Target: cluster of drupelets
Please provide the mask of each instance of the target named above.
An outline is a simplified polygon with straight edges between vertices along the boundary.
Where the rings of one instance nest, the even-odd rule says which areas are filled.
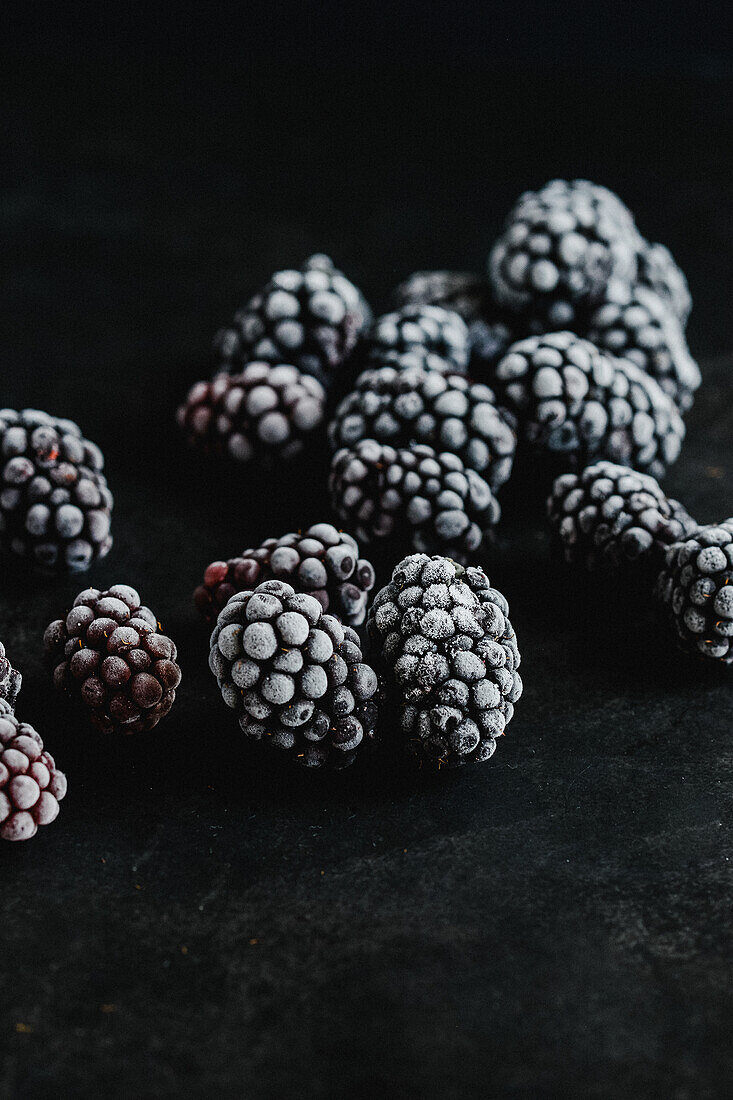
[[[419,761],[440,767],[489,758],[521,695],[520,656],[505,600],[474,562],[502,515],[498,495],[511,477],[517,453],[552,485],[547,506],[551,527],[569,562],[590,569],[634,571],[649,578],[688,653],[733,664],[733,520],[702,527],[657,483],[681,450],[686,415],[702,378],[684,337],[691,301],[685,277],[666,248],[643,239],[629,210],[613,192],[587,181],[554,181],[519,198],[489,256],[487,276],[443,271],[415,273],[394,291],[394,310],[374,320],[363,294],[323,255],[312,256],[301,268],[278,271],[214,337],[215,376],[193,386],[177,415],[186,440],[214,456],[268,467],[325,442],[333,451],[328,491],[335,523],[322,522],[209,564],[193,599],[212,627],[209,662],[226,704],[236,711],[243,734],[307,766],[344,767],[378,742],[379,727],[387,724]],[[71,423],[36,411],[0,411],[0,543],[46,572],[83,571],[110,550],[111,499],[99,450]],[[106,592],[86,588],[66,615],[50,624],[43,639],[56,686],[82,703],[97,729],[130,733],[150,729],[170,710],[180,678],[175,646],[133,588],[118,584]],[[0,649],[0,835],[23,840],[55,816],[66,785],[36,733],[13,716],[20,678]],[[375,570],[360,548],[372,542],[406,554],[374,599]]]

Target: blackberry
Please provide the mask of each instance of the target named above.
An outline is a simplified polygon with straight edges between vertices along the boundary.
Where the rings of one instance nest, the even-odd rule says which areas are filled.
[[[505,598],[492,587],[481,569],[471,567],[464,569],[448,558],[413,554],[396,565],[390,582],[377,594],[369,613],[367,628],[396,701],[403,741],[422,760],[437,762],[439,767],[489,759],[495,750],[497,738],[503,734],[523,690],[519,673],[520,657]]]
[[[308,436],[323,422],[326,396],[320,383],[310,375],[303,374],[294,366],[282,364],[275,366],[262,362],[251,362],[237,375],[220,374],[210,382],[198,382],[190,390],[185,403],[178,409],[177,420],[189,443],[200,445],[208,452],[229,457],[239,462],[248,462],[258,457],[270,459],[291,458],[300,452]]]
[[[375,743],[378,712],[379,684],[374,670],[363,661],[359,635],[332,615],[325,614],[318,600],[279,580],[269,580],[250,590],[235,593],[221,612],[211,638],[209,663],[227,705],[237,711],[241,729],[250,740],[267,741],[306,766],[345,766],[353,762],[358,748]]]
[[[399,449],[371,440],[362,440],[352,449],[341,449],[333,458],[329,484],[333,509],[363,542],[397,538],[404,545],[420,551],[443,550],[459,561],[476,551],[500,517],[500,508],[487,482],[473,470],[465,468],[460,458],[452,453],[437,454],[430,446],[420,445]]]
[[[292,584],[296,591],[307,592],[318,600],[324,611],[330,611],[350,626],[359,626],[365,619],[368,594],[374,586],[375,574],[372,564],[359,555],[358,542],[348,534],[327,523],[312,525],[305,531],[267,539],[258,548],[245,550],[241,555],[228,561],[215,561],[206,568],[202,584],[195,589],[194,598],[197,607],[207,620],[215,617],[235,592],[252,589],[265,580],[278,579]]]
[[[504,231],[489,255],[489,275],[495,300],[514,313],[532,317],[542,329],[558,329],[570,326],[576,319],[578,307],[600,299],[609,280],[613,278],[632,283],[637,273],[637,254],[641,240],[630,213],[618,197],[606,189],[584,180],[553,180],[538,191],[523,193],[508,218]]]
[[[22,677],[20,672],[13,668],[10,661],[7,657],[4,645],[0,641],[0,700],[6,700],[11,710],[14,709],[15,705],[22,683]]]
[[[690,355],[682,327],[671,307],[650,288],[639,285],[632,288],[619,283],[608,288],[606,301],[591,315],[586,335],[593,343],[615,355],[627,358],[655,379],[683,413],[693,405],[694,393],[702,382],[699,367]]]
[[[687,536],[697,526],[680,503],[667,497],[653,477],[607,461],[602,461],[584,469],[580,474],[563,474],[556,479],[548,503],[548,513],[552,529],[562,545],[566,560],[571,563],[578,562],[590,569],[616,570],[631,563],[646,562],[659,565],[667,546]]]
[[[717,525],[701,526],[667,550],[664,567],[657,582],[657,596],[666,608],[679,637],[681,648],[694,655],[728,664],[733,663],[733,517]]]
[[[105,734],[117,730],[129,734],[152,729],[171,710],[182,675],[176,660],[177,652],[174,642],[162,633],[153,612],[141,603],[139,593],[129,586],[117,584],[104,593],[93,587],[80,592],[66,618],[53,621],[44,633],[44,650],[52,667],[55,688],[79,699],[88,708],[91,723]]]
[[[468,327],[456,311],[433,305],[406,305],[398,311],[386,314],[376,321],[369,336],[369,357],[375,365],[390,365],[400,361],[400,356],[422,348],[444,363],[443,373],[466,373],[470,351]]]
[[[0,411],[0,448],[2,467],[0,478],[0,545],[6,552],[27,559],[40,571],[50,573],[86,571],[94,560],[104,557],[113,545],[110,530],[113,498],[103,474],[104,459],[99,447],[84,438],[78,426],[69,420],[52,417],[41,411],[28,409],[18,412],[8,409]]]
[[[601,453],[610,460],[658,478],[663,477],[668,467],[677,460],[685,434],[685,425],[672,399],[664,393],[654,379],[626,359],[614,359],[615,369],[609,404],[609,416],[610,430]]]
[[[638,255],[638,282],[654,291],[669,304],[684,330],[692,308],[692,300],[685,275],[676,263],[671,253],[664,245],[656,243],[651,244],[644,241]]]
[[[313,255],[299,270],[289,269],[276,273],[260,293],[256,294],[245,307],[237,312],[231,324],[217,333],[214,342],[215,359],[220,368],[237,374],[249,361],[262,360],[275,364],[284,362],[293,364],[305,373],[313,376],[327,386],[355,348],[371,319],[369,307],[360,292],[333,264],[326,255]]]
[[[427,444],[439,451],[449,451],[459,456],[464,464],[484,476],[494,490],[501,486],[511,473],[516,443],[513,418],[497,406],[493,391],[487,386],[456,375],[445,376],[419,367],[402,369],[387,366],[364,371],[358,378],[352,391],[339,403],[329,428],[331,448],[352,447],[364,439],[372,439],[398,447],[414,443]]]
[[[58,815],[60,802],[66,794],[67,784],[64,774],[57,769],[53,757],[45,751],[41,737],[31,725],[20,721],[10,712],[2,710],[0,714],[0,838],[11,841],[21,841],[32,839],[39,827],[51,823]]]

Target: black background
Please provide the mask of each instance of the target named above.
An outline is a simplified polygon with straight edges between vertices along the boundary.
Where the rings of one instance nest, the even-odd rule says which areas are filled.
[[[285,1097],[714,1096],[726,1094],[731,1068],[731,691],[728,681],[677,659],[643,592],[616,592],[568,575],[550,562],[538,493],[507,485],[502,541],[484,563],[509,600],[524,659],[526,692],[491,764],[430,780],[375,764],[333,777],[286,773],[246,751],[206,668],[207,634],[193,613],[189,594],[208,560],[325,517],[325,455],[266,480],[256,469],[226,471],[185,454],[172,422],[175,407],[192,381],[208,374],[210,334],[274,270],[327,250],[381,310],[394,284],[417,267],[479,268],[516,193],[555,176],[591,178],[620,191],[646,236],[667,243],[687,273],[696,303],[688,334],[705,376],[681,459],[665,483],[704,522],[729,515],[733,441],[731,327],[733,224],[730,27],[724,6],[406,4],[306,5],[86,5],[5,7],[2,27],[3,143],[0,227],[2,404],[72,416],[103,448],[116,501],[113,552],[88,575],[89,584],[133,583],[178,642],[185,677],[173,712],[152,736],[123,743],[97,739],[54,700],[40,656],[40,633],[70,602],[84,580],[37,581],[3,565],[0,636],[25,676],[18,714],[35,723],[70,780],[60,819],[32,842],[0,850],[0,1094],[15,1097],[98,1095]]]

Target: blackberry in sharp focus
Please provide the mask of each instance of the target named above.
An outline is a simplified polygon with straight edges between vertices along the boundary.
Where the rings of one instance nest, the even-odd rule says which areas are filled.
[[[86,571],[95,559],[105,556],[113,545],[110,529],[113,498],[103,474],[104,459],[98,446],[82,437],[79,427],[71,421],[53,417],[41,411],[28,409],[20,412],[0,410],[0,545],[7,552],[30,560],[38,570],[50,573]]]
[[[396,565],[390,582],[377,595],[369,612],[368,632],[394,695],[404,744],[421,759],[447,766],[488,759],[496,749],[496,739],[503,734],[523,689],[518,670],[520,657],[505,598],[493,588],[481,568],[462,568],[449,558],[414,554]]]
[[[460,561],[476,551],[499,518],[500,507],[486,481],[473,470],[466,469],[458,456],[451,453],[436,453],[431,447],[420,445],[399,449],[371,440],[363,440],[352,449],[341,449],[333,458],[329,484],[333,509],[362,541],[368,542],[389,538],[417,550],[430,551],[440,549]]]
[[[299,270],[289,269],[276,273],[260,293],[256,294],[235,316],[231,325],[219,331],[214,340],[215,359],[220,368],[237,374],[249,361],[262,360],[272,363],[291,363],[327,386],[353,351],[371,319],[369,307],[358,289],[324,255],[313,255]]]
[[[489,274],[495,301],[515,313],[532,317],[541,329],[559,329],[573,325],[579,306],[601,299],[608,281],[613,278],[632,283],[637,273],[637,255],[641,240],[630,213],[618,197],[606,189],[584,180],[554,180],[536,192],[527,192],[521,196],[508,218],[504,231],[492,249],[489,259]]]
[[[391,365],[400,361],[400,357],[417,349],[423,349],[445,364],[444,373],[465,373],[468,364],[470,351],[469,334],[466,324],[456,311],[433,305],[405,305],[399,310],[385,315],[377,319],[369,335],[369,358],[376,365]]]
[[[251,362],[237,375],[220,374],[210,382],[195,383],[177,414],[178,422],[188,441],[212,453],[226,456],[239,462],[249,462],[256,458],[291,458],[301,451],[307,438],[323,422],[326,396],[322,386],[314,377],[302,373],[294,366],[283,364],[275,366],[262,362]]]
[[[699,657],[715,660],[728,665],[733,663],[733,517],[717,525],[698,527],[691,535],[667,549],[665,564],[657,583],[657,595],[666,608],[684,650]]]
[[[563,474],[556,479],[548,503],[548,513],[552,530],[562,545],[567,562],[582,564],[591,570],[602,569],[613,571],[632,563],[636,569],[641,561],[652,566],[659,565],[668,546],[686,536],[697,526],[680,503],[667,497],[653,477],[607,461],[601,461],[584,469],[580,474]]]
[[[297,592],[283,581],[269,580],[250,590],[234,594],[221,612],[211,638],[209,663],[226,704],[237,711],[241,728],[249,739],[268,742],[304,765],[342,767],[352,763],[358,750],[376,742],[379,686],[375,671],[363,661],[360,641],[355,631],[324,612],[320,603],[311,595]]]
[[[368,594],[375,582],[374,568],[368,560],[360,556],[358,544],[353,537],[327,523],[312,525],[307,531],[266,539],[259,548],[246,550],[236,558],[211,563],[205,571],[203,582],[194,593],[195,605],[207,619],[215,618],[235,592],[252,589],[265,580],[276,579],[291,583],[296,591],[306,592],[318,599],[324,611],[330,611],[351,627],[360,625],[365,619]]]
[[[21,841],[32,839],[39,827],[53,822],[58,815],[60,802],[66,794],[67,784],[64,774],[57,769],[53,757],[45,751],[41,737],[31,725],[20,721],[8,710],[1,708],[0,713],[0,838],[11,841]]]
[[[692,300],[685,275],[676,263],[671,253],[663,244],[651,243],[644,241],[638,256],[638,282],[654,291],[669,304],[684,330],[692,308]]]
[[[11,710],[14,709],[15,705],[22,683],[22,677],[20,672],[13,668],[10,661],[7,657],[4,645],[0,641],[0,700],[6,700]]]
[[[353,390],[339,403],[329,428],[329,438],[333,449],[353,446],[366,438],[398,447],[415,443],[428,444],[437,450],[456,453],[465,465],[481,474],[495,490],[510,476],[516,443],[513,418],[503,410],[496,407],[494,392],[488,387],[457,375],[446,376],[418,367],[400,370],[387,366],[361,372]]]
[[[141,604],[137,591],[127,585],[116,585],[104,592],[91,588],[80,592],[66,618],[53,621],[44,633],[44,649],[52,667],[55,687],[79,699],[89,710],[91,724],[105,733],[117,730],[129,734],[152,729],[171,710],[181,678],[175,643],[163,634],[152,611]]]
[[[670,305],[651,289],[640,285],[629,287],[622,284],[616,284],[608,288],[606,301],[590,316],[587,336],[593,343],[615,355],[629,359],[657,381],[660,386],[683,412],[690,408],[701,379],[699,367],[690,355],[683,330]]]

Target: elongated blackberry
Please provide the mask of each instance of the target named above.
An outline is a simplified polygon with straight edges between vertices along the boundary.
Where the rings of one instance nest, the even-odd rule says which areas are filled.
[[[353,762],[358,750],[376,742],[380,683],[373,669],[364,662],[357,632],[325,613],[315,597],[295,591],[291,585],[271,579],[250,590],[235,593],[221,612],[211,638],[209,663],[227,705],[237,712],[242,731],[249,739],[265,742],[286,752],[292,759],[307,766],[343,767]]]
[[[214,342],[214,354],[219,367],[233,373],[239,373],[248,362],[292,363],[302,372],[315,377],[327,387],[350,355],[371,320],[369,307],[360,292],[333,264],[328,256],[313,255],[300,269],[288,269],[276,273],[262,290],[237,312],[231,324],[217,333]]]
[[[692,655],[728,665],[733,664],[733,517],[717,525],[701,526],[667,550],[664,567],[657,582],[657,596],[665,607],[678,636],[681,648]]]
[[[58,815],[60,802],[66,794],[67,784],[64,774],[57,769],[53,757],[45,751],[41,737],[30,724],[19,721],[10,711],[3,708],[0,712],[0,838],[10,841],[25,841],[35,836],[39,827],[53,822]]]
[[[631,564],[637,569],[640,562],[658,568],[669,545],[685,537],[697,526],[680,503],[667,497],[653,477],[607,461],[601,461],[584,469],[580,474],[568,473],[556,478],[548,504],[550,525],[561,544],[568,562],[579,563],[592,570],[599,569],[614,571]]]
[[[106,555],[112,546],[110,530],[113,499],[103,473],[104,459],[97,445],[82,437],[81,430],[73,421],[53,417],[41,411],[28,409],[18,412],[8,409],[0,411],[0,546],[6,552],[29,560],[37,570],[48,573],[79,572],[87,570],[93,561]]]
[[[378,318],[369,335],[369,358],[376,365],[394,365],[404,353],[422,349],[446,363],[445,373],[465,373],[470,355],[469,333],[465,322],[457,312],[436,305],[405,305],[401,309]]]
[[[14,709],[15,705],[22,683],[22,677],[20,672],[12,667],[10,660],[6,657],[6,651],[4,646],[0,641],[0,700],[6,700],[11,710]]]
[[[275,366],[262,362],[251,362],[237,375],[220,374],[210,382],[198,382],[190,390],[185,403],[177,411],[178,422],[188,441],[211,453],[226,456],[238,462],[247,462],[257,459],[290,459],[301,451],[307,438],[324,421],[326,394],[316,378],[301,373],[295,366],[282,364]]]
[[[459,561],[476,552],[499,518],[501,509],[487,482],[473,470],[466,469],[458,456],[451,453],[437,453],[425,444],[399,449],[371,440],[362,440],[354,448],[339,450],[333,458],[329,484],[333,509],[363,542],[389,539],[411,548],[428,552],[438,549]]]
[[[116,730],[129,734],[152,729],[171,710],[181,678],[175,643],[163,634],[152,611],[141,604],[138,592],[129,586],[118,584],[104,592],[91,588],[80,592],[65,619],[58,619],[49,624],[44,635],[44,650],[52,668],[55,687],[82,702],[89,710],[90,722],[104,733]]]
[[[519,671],[520,657],[505,598],[493,587],[481,569],[471,567],[464,569],[448,558],[413,554],[396,565],[389,583],[377,594],[370,610],[367,627],[380,667],[385,671],[405,746],[422,760],[448,766],[488,759],[496,749],[496,739],[503,734],[523,690]]]
[[[267,539],[258,548],[246,550],[240,555],[227,561],[214,561],[206,568],[202,584],[193,592],[196,606],[207,619],[215,618],[235,592],[252,589],[265,580],[278,579],[291,583],[294,589],[314,596],[325,611],[331,611],[349,626],[359,626],[365,619],[368,594],[375,582],[374,568],[368,560],[360,556],[358,544],[352,536],[327,523],[312,525],[305,531]]]
[[[494,394],[489,387],[456,375],[445,376],[419,367],[400,370],[387,366],[361,372],[353,390],[339,404],[329,427],[329,438],[333,449],[352,447],[367,438],[399,448],[414,443],[427,444],[438,451],[456,453],[467,467],[481,474],[495,491],[507,480],[511,472],[516,444],[513,418],[497,406]]]
[[[644,241],[638,256],[638,283],[650,288],[669,304],[684,330],[692,308],[692,300],[685,275],[675,261],[670,251],[663,244],[651,243]]]

